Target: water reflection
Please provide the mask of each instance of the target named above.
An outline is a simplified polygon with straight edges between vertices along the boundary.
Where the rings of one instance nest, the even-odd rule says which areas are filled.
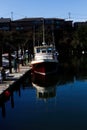
[[[17,95],[20,99],[21,95],[22,97],[21,93],[21,89],[23,89],[23,90],[27,88],[29,88],[29,87],[31,84],[31,76],[29,75],[28,77],[24,77],[24,79],[20,82],[18,82],[9,89],[4,92],[2,96],[0,96],[0,108],[2,109],[1,113],[2,111],[2,117],[5,118],[6,116],[6,103],[9,102],[10,102],[11,107],[12,109],[15,108],[15,99],[13,98],[15,98],[14,94],[17,93]]]
[[[32,74],[32,84],[33,86],[36,90],[36,94],[38,99],[42,99],[47,100],[49,98],[51,98],[56,96],[56,86],[57,82],[56,73],[53,75],[45,76],[41,75],[38,75]]]
[[[83,80],[87,79],[87,55],[82,55],[78,57],[77,56],[67,57],[64,58],[63,56],[62,58],[60,57],[59,61],[60,65],[59,74],[61,77],[62,80],[63,78],[62,74],[63,76],[64,74],[65,82],[67,81],[68,83],[69,79],[70,81],[70,83],[72,79],[73,82],[74,82],[74,79],[79,80]],[[70,79],[71,77],[71,80],[70,80]]]
[[[2,110],[2,117],[5,118],[6,116],[6,105],[5,107],[6,101],[7,103],[10,99],[11,108],[14,108],[14,102],[13,91],[10,96],[11,97],[5,97],[4,95],[3,99],[0,99],[3,101],[0,102],[0,106]]]
[[[5,118],[6,116],[6,106],[5,106],[7,102],[9,102],[10,100],[11,108],[14,108],[15,105],[14,100],[14,93],[15,91],[18,92],[19,97],[20,95],[20,88],[19,84],[15,84],[18,86],[15,86],[11,89],[6,90],[0,98],[0,107],[2,110],[2,117]]]
[[[25,76],[25,79],[18,84],[17,84],[10,90],[10,94],[7,98],[4,94],[2,98],[0,98],[0,108],[2,113],[2,117],[5,118],[6,116],[6,112],[7,106],[6,108],[6,103],[10,102],[11,108],[14,109],[15,107],[15,100],[16,96],[25,98],[27,97],[23,97],[21,93],[21,89],[24,90],[26,89],[28,92],[28,89],[32,89],[32,90],[36,89],[36,95],[38,99],[47,100],[47,99],[56,97],[57,91],[56,93],[57,87],[62,87],[62,85],[69,84],[69,83],[73,83],[77,80],[84,80],[82,81],[87,80],[87,60],[86,56],[81,56],[80,58],[76,57],[60,58],[59,59],[58,72],[53,75],[47,76],[49,77],[44,77],[36,75],[32,75],[32,79],[28,74],[26,78]],[[15,97],[15,92],[17,93]],[[32,86],[33,84],[33,88]],[[32,94],[31,95],[32,97]]]
[[[5,117],[6,115],[5,103],[2,103],[1,107],[2,109],[2,117]]]
[[[12,91],[11,96],[11,107],[14,108],[14,96]]]

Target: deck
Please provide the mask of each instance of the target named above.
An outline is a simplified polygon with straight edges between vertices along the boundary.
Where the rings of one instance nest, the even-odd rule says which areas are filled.
[[[0,95],[2,95],[2,93],[6,90],[12,85],[18,81],[20,78],[21,80],[21,76],[22,78],[30,69],[31,71],[31,67],[29,66],[22,66],[21,65],[20,70],[19,72],[14,72],[14,70],[12,70],[12,73],[9,73],[5,81],[0,81]]]

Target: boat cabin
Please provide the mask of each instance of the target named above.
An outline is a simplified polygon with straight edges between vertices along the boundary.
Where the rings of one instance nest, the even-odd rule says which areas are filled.
[[[40,60],[44,59],[42,60],[47,59],[45,60],[51,59],[49,60],[56,59],[57,61],[57,57],[56,52],[54,46],[50,45],[46,45],[44,46],[38,46],[34,47],[34,60]]]
[[[54,48],[52,47],[54,46],[39,46],[34,48],[34,52],[35,54],[38,53],[53,53]]]

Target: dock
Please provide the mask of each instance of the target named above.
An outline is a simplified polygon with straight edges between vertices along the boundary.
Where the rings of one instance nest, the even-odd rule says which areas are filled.
[[[21,66],[20,69],[20,71],[16,72],[13,70],[12,73],[9,73],[8,76],[7,76],[5,81],[0,82],[0,96],[7,90],[11,87],[9,86],[11,86],[21,79],[25,74],[31,70],[31,67],[29,66]]]

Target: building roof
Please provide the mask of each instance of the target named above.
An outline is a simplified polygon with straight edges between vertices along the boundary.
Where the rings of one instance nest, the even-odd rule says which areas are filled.
[[[39,18],[25,18],[14,20],[15,21],[24,21],[25,22],[26,21],[37,20],[35,19],[39,20],[43,18],[41,17],[37,17]]]
[[[18,22],[23,21],[25,22],[26,21],[39,20],[45,19],[48,20],[46,19],[50,20],[54,19],[55,20],[63,20],[64,22],[64,19],[56,18],[47,18],[41,17],[38,17],[34,18],[24,18],[16,20],[14,20],[15,22],[18,21],[16,22],[20,21]]]
[[[11,19],[9,18],[0,18],[0,23],[6,23],[11,21]]]

